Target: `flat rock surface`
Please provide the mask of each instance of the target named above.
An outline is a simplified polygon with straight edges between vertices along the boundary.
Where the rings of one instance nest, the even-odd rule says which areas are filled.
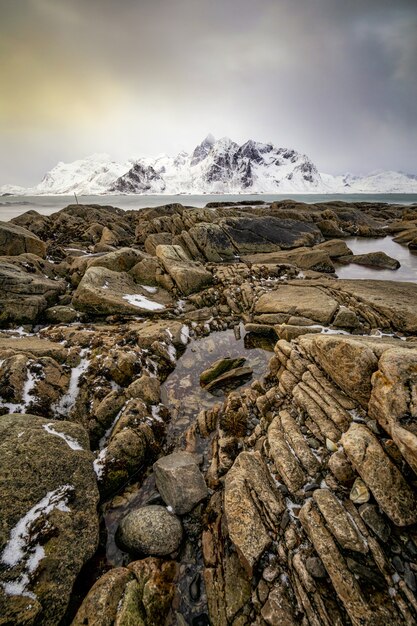
[[[285,313],[310,318],[315,321],[324,324],[329,324],[338,308],[338,303],[335,299],[319,288],[310,286],[294,285],[282,285],[278,289],[269,292],[261,296],[255,306],[255,314],[274,313]]]

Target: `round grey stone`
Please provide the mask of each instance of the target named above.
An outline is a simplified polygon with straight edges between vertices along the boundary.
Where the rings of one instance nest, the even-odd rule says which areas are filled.
[[[162,506],[153,505],[139,508],[130,512],[121,522],[117,532],[118,540],[127,551],[140,554],[160,556],[170,554],[179,548],[182,538],[182,526],[180,520],[169,512]]]

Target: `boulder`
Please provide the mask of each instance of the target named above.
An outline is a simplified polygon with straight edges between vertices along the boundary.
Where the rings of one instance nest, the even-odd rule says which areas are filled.
[[[131,511],[121,522],[117,531],[117,540],[121,545],[125,549],[133,554],[142,554],[147,555],[162,556],[170,554],[176,551],[179,547],[182,540],[182,525],[178,518],[168,512],[166,508],[161,506],[147,506]]]
[[[57,624],[65,613],[74,582],[82,567],[97,549],[99,524],[97,512],[98,494],[87,432],[80,425],[64,421],[50,423],[45,419],[31,415],[10,415],[0,416],[0,489],[2,496],[0,504],[0,558],[2,565],[0,592],[0,611],[4,623],[17,624],[41,623],[50,626]]]
[[[132,248],[121,248],[107,254],[101,255],[87,262],[87,267],[103,267],[116,272],[127,272],[145,256],[139,251]]]
[[[156,293],[150,292],[146,288],[136,284],[126,272],[117,272],[101,267],[90,267],[85,273],[74,294],[72,302],[75,308],[84,312],[94,315],[151,315],[160,313],[168,307],[173,306],[173,302],[171,296],[163,290],[158,289]]]
[[[200,263],[190,260],[180,246],[158,245],[156,249],[156,255],[178,288],[184,295],[188,295],[211,285],[213,281],[212,274],[205,269]]]
[[[208,492],[204,478],[198,467],[198,456],[185,452],[177,452],[161,458],[153,465],[157,488],[165,503],[171,507],[175,513],[181,515],[189,512],[202,500],[207,497]]]
[[[46,254],[46,244],[33,233],[25,228],[9,222],[4,222],[0,221],[0,255],[9,256],[14,256],[26,253],[30,253],[40,257],[45,258]]]
[[[386,253],[378,251],[379,252],[372,252],[360,255],[351,254],[348,256],[341,256],[336,260],[340,263],[347,264],[351,263],[355,264],[384,269],[389,269],[394,270],[398,269],[401,265],[399,261],[387,255]]]

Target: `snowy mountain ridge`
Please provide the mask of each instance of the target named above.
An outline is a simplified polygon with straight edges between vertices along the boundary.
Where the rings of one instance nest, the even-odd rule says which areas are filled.
[[[119,194],[184,194],[293,193],[417,193],[417,176],[391,171],[376,171],[363,177],[348,174],[337,176],[321,173],[308,156],[291,149],[275,147],[272,143],[265,143],[249,140],[240,145],[226,137],[217,140],[210,134],[189,154],[183,151],[176,156],[161,155],[155,158],[141,157],[118,164],[105,154],[97,154],[69,163],[60,162],[46,174],[38,185],[30,188],[24,188],[7,185],[0,187],[0,194],[43,195],[77,194],[82,195]]]

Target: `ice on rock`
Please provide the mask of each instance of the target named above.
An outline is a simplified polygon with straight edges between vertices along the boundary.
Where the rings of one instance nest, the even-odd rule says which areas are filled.
[[[139,308],[150,310],[161,310],[165,309],[165,306],[159,303],[153,301],[140,294],[127,294],[122,297],[130,304]]]

